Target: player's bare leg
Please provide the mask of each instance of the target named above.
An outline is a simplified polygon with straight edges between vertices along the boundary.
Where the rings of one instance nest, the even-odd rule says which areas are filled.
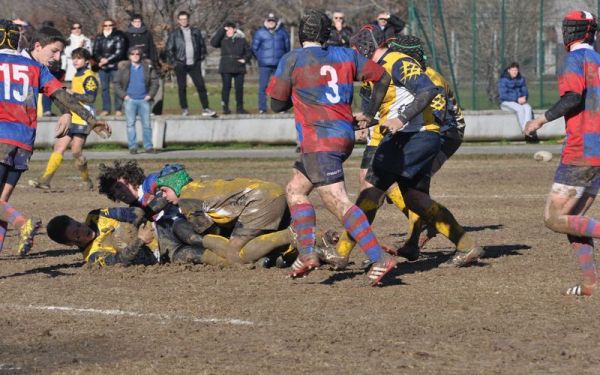
[[[599,283],[594,254],[593,238],[598,238],[598,222],[584,215],[595,200],[595,196],[585,192],[579,197],[570,194],[564,185],[554,184],[547,200],[544,215],[544,220],[547,227],[552,230],[561,233],[567,233],[569,242],[575,253],[582,275],[581,283],[563,291],[564,295],[590,296]]]

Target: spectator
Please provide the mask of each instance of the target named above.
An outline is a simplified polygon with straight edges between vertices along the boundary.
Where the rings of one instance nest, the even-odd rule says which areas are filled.
[[[280,60],[283,55],[290,51],[290,40],[289,35],[281,22],[275,17],[274,13],[269,13],[263,25],[258,29],[254,35],[252,43],[252,51],[257,60],[259,69],[259,81],[258,104],[259,113],[265,113],[267,110],[267,104],[265,91],[271,77],[275,71]]]
[[[164,78],[161,72],[161,66],[156,46],[151,32],[143,22],[143,17],[139,14],[132,14],[130,24],[125,32],[125,34],[129,48],[136,46],[142,49],[144,59],[149,59],[154,66],[159,76],[159,89],[153,99],[151,113],[159,115],[162,114],[162,106],[164,82]]]
[[[512,62],[502,73],[498,82],[498,88],[500,104],[500,108],[503,110],[516,113],[520,128],[524,130],[525,124],[533,118],[532,110],[531,106],[527,103],[528,95],[528,91],[525,78],[520,74],[518,62]],[[524,137],[528,143],[536,143],[539,141],[536,134]]]
[[[245,34],[238,29],[233,21],[227,21],[222,28],[220,28],[211,40],[211,46],[221,49],[221,55],[219,67],[219,72],[222,78],[222,94],[221,92],[223,114],[230,114],[229,101],[232,79],[235,83],[236,113],[241,114],[247,113],[244,108],[243,99],[243,91],[244,79],[246,71],[246,65],[250,59],[252,53],[245,38]]]
[[[189,26],[189,13],[182,11],[177,15],[177,21],[179,25],[176,29],[172,30],[168,37],[166,49],[168,62],[173,65],[177,80],[179,100],[183,116],[189,115],[187,99],[187,93],[186,78],[188,73],[192,79],[197,91],[203,108],[202,115],[212,117],[216,115],[215,111],[209,108],[209,104],[208,97],[204,81],[202,76],[201,63],[206,57],[207,53],[206,46],[200,29]]]
[[[390,15],[390,13],[384,11],[379,13],[376,20],[372,23],[379,26],[380,29],[384,32],[384,36],[385,40],[392,38],[397,34],[403,31],[405,26],[405,22],[396,15]]]
[[[120,31],[116,29],[115,22],[110,18],[106,18],[101,24],[102,31],[95,38],[93,49],[93,57],[98,63],[99,73],[102,89],[102,105],[103,109],[100,115],[103,116],[107,115],[111,112],[110,83],[114,81],[116,75],[119,62],[126,59],[125,55],[127,50],[126,40],[124,34]],[[121,116],[122,101],[116,93],[114,95],[114,106],[116,115]]]
[[[129,49],[129,61],[124,61],[119,64],[118,70],[115,81],[115,91],[123,100],[127,125],[128,146],[130,154],[137,154],[136,123],[136,118],[139,114],[142,125],[143,145],[147,153],[156,153],[152,143],[152,130],[150,122],[150,102],[155,95],[159,86],[157,73],[150,60],[142,58],[143,50],[139,47],[135,46]]]
[[[65,75],[65,80],[71,82],[75,74],[77,69],[74,67],[72,59],[72,51],[78,48],[83,48],[87,50],[91,53],[91,40],[85,36],[82,32],[82,25],[78,22],[74,22],[71,26],[71,33],[67,40],[67,46],[65,47],[64,54],[65,62],[62,68],[66,70]]]
[[[333,14],[333,25],[329,39],[326,44],[330,46],[335,46],[348,47],[350,46],[349,42],[353,32],[352,28],[346,25],[345,24],[345,17],[344,13],[336,10]]]

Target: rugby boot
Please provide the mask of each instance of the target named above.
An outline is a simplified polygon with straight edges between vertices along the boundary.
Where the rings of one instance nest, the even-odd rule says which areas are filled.
[[[23,257],[27,255],[33,246],[33,239],[41,227],[42,223],[40,219],[36,218],[29,218],[23,225],[19,230],[19,234],[18,255]]]
[[[417,261],[420,255],[420,251],[418,247],[414,244],[408,242],[397,248],[390,247],[386,245],[382,245],[382,249],[387,253],[394,256],[399,256],[404,257],[407,261],[412,262]]]
[[[30,179],[28,182],[29,185],[35,188],[43,189],[44,190],[48,190],[51,188],[49,183],[41,182],[36,179]]]
[[[562,295],[567,296],[571,296],[582,297],[591,296],[597,284],[589,285],[582,284],[578,284],[565,290],[561,292]]]
[[[453,267],[465,267],[471,265],[484,255],[484,251],[482,247],[478,246],[473,246],[469,251],[465,252],[456,252],[454,256],[447,262],[441,264],[440,266]]]
[[[324,263],[331,265],[334,270],[343,270],[347,268],[349,261],[349,257],[339,255],[335,247],[327,247],[315,246],[315,252],[318,256],[319,260]]]
[[[319,258],[315,252],[311,252],[311,253],[299,256],[296,260],[291,266],[292,270],[290,273],[290,278],[299,278],[307,276],[309,273],[320,265]]]
[[[397,260],[393,257],[389,255],[385,254],[382,259],[372,264],[367,274],[368,283],[372,286],[376,286],[381,284],[381,280],[391,271],[397,266]]]

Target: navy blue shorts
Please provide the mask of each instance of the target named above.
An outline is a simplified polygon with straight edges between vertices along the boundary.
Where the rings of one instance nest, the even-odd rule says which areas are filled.
[[[315,187],[330,185],[339,182],[344,181],[343,163],[349,156],[349,154],[337,152],[317,152],[313,153],[301,153],[299,159],[294,163],[294,168],[308,178]]]
[[[440,137],[438,133],[423,131],[407,133],[402,132],[386,136],[379,145],[375,153],[372,165],[367,174],[367,181],[385,192],[395,181],[401,186],[428,192],[431,178],[431,172],[433,160],[440,151]]]
[[[566,196],[573,196],[580,197],[584,192],[596,196],[600,188],[600,167],[596,166],[579,166],[560,163],[555,173],[553,191],[556,192],[564,191]]]
[[[16,146],[2,143],[0,143],[0,163],[12,168],[12,169],[17,170],[24,171],[28,169],[28,163],[32,155],[32,151],[27,151]]]
[[[68,135],[72,137],[75,135],[80,135],[87,136],[88,134],[88,127],[87,125],[83,125],[71,124],[68,131],[67,135]]]
[[[360,169],[367,169],[371,166],[375,153],[377,149],[377,146],[371,146],[367,145],[363,153],[363,156],[361,162]]]

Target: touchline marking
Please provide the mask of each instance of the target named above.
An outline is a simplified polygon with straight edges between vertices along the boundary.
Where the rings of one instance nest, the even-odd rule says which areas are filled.
[[[92,315],[119,316],[145,318],[155,318],[161,320],[169,321],[180,320],[198,323],[211,323],[237,325],[253,325],[255,324],[251,321],[236,319],[206,318],[202,318],[180,315],[174,315],[151,313],[143,313],[113,309],[78,308],[65,306],[53,306],[17,305],[1,304],[0,306],[24,310],[34,310],[58,312],[65,312],[77,315],[82,315],[87,314]]]

